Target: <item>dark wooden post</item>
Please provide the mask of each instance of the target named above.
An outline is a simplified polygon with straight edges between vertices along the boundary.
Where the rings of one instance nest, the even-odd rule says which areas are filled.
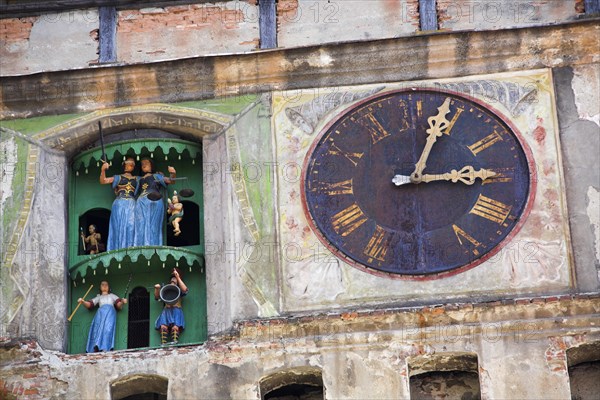
[[[438,29],[437,15],[436,4],[436,0],[419,0],[419,5],[420,27],[421,31],[436,30]]]
[[[259,21],[260,43],[260,49],[277,48],[276,0],[259,0],[258,7],[259,5]]]
[[[117,12],[115,7],[107,6],[99,7],[99,62],[102,63],[117,62],[116,47],[116,36]]]

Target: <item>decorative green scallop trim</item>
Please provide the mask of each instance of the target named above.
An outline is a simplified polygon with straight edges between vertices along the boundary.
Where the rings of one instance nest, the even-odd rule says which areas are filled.
[[[83,260],[69,268],[69,274],[72,280],[77,280],[85,278],[88,274],[124,274],[142,272],[156,271],[163,268],[169,269],[175,267],[186,269],[200,269],[204,268],[204,254],[181,248],[166,246],[142,246],[123,249],[115,250],[94,255],[86,256],[80,256]]]
[[[123,156],[127,155],[134,156],[147,156],[156,154],[157,157],[165,157],[169,158],[180,157],[195,159],[201,154],[201,146],[193,146],[192,142],[174,139],[155,138],[157,139],[143,139],[123,141],[111,143],[105,146],[106,159],[111,160],[116,156]],[[73,160],[72,166],[74,170],[79,170],[83,167],[88,168],[99,162],[102,156],[102,151],[99,147],[83,152]]]

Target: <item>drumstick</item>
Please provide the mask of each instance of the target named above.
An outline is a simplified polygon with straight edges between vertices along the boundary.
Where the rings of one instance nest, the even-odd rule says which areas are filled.
[[[78,309],[80,307],[82,303],[79,303],[75,309],[73,310],[72,314],[68,317],[68,321],[71,321],[72,318]],[[92,284],[87,291],[83,297],[83,298],[85,302],[85,298],[89,293],[93,287],[93,284]]]

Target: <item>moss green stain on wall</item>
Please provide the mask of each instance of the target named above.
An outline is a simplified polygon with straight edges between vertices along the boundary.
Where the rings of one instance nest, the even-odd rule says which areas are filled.
[[[2,126],[22,133],[28,136],[32,136],[45,130],[75,118],[78,118],[87,114],[63,114],[65,115],[60,115],[40,117],[25,119],[5,121],[2,121]]]
[[[249,199],[257,225],[263,236],[273,234],[273,216],[274,208],[272,198],[272,187],[274,183],[275,168],[273,160],[273,152],[270,133],[270,118],[260,118],[262,114],[268,115],[260,103],[246,114],[238,123],[236,127],[239,144],[242,177],[245,181]]]
[[[186,102],[178,103],[172,105],[178,106],[216,112],[229,115],[235,115],[240,113],[243,109],[256,100],[259,97],[255,95],[249,95],[243,96],[226,97],[202,101]]]
[[[14,224],[18,217],[24,197],[24,190],[26,178],[27,161],[29,144],[20,138],[2,137],[2,148],[4,151],[0,152],[0,163],[4,170],[2,176],[2,190],[3,194],[1,207],[2,211],[2,243],[7,245],[14,229]]]

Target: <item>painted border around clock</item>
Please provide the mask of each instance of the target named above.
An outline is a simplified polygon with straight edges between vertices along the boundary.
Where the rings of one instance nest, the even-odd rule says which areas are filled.
[[[537,186],[537,172],[532,151],[530,147],[514,124],[495,108],[487,104],[483,101],[462,93],[431,87],[414,87],[406,89],[398,89],[381,92],[352,104],[335,115],[320,131],[313,141],[305,156],[302,168],[300,187],[303,211],[311,229],[322,244],[339,259],[353,267],[372,275],[396,280],[427,281],[440,279],[456,275],[471,269],[485,262],[497,254],[518,234],[528,217],[535,201]],[[409,93],[419,91],[432,91],[458,97],[477,104],[494,115],[510,128],[520,145],[526,158],[529,171],[529,189],[526,204],[519,218],[518,222],[505,238],[487,253],[468,264],[447,271],[420,275],[396,274],[377,270],[362,264],[348,256],[332,244],[320,230],[309,211],[306,197],[305,186],[307,172],[311,157],[322,138],[334,124],[356,108],[377,98],[399,93]]]

